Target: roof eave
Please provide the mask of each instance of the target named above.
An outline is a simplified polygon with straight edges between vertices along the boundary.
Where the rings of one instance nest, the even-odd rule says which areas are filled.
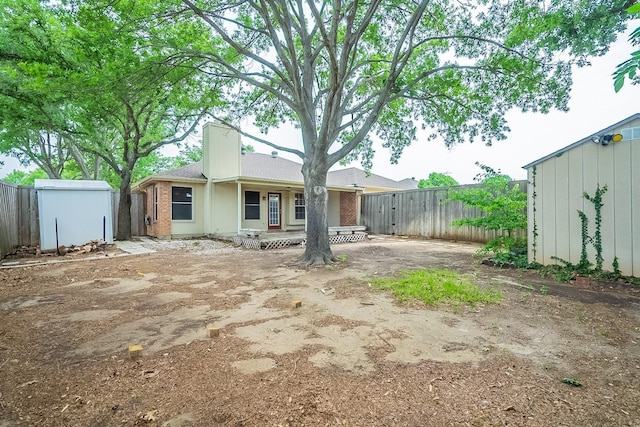
[[[165,181],[178,182],[199,183],[206,184],[207,180],[205,177],[200,178],[180,177],[176,176],[160,175],[153,175],[143,179],[132,186],[132,190],[145,187],[149,185],[154,182]]]
[[[265,185],[285,187],[289,187],[304,188],[304,183],[299,181],[273,180],[256,177],[241,176],[239,177],[228,178],[216,180],[212,180],[213,183],[238,182],[244,184]],[[346,191],[344,190],[355,191],[364,190],[364,187],[327,185],[327,190]]]
[[[570,150],[586,142],[591,141],[592,137],[600,134],[604,134],[613,130],[627,123],[640,118],[640,113],[636,113],[608,127],[591,134],[584,138],[543,157],[536,160],[526,165],[522,166],[523,169],[528,169],[531,167],[541,163],[553,157],[557,157]]]

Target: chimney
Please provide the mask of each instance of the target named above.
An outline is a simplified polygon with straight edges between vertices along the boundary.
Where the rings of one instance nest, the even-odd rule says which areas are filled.
[[[241,171],[241,142],[239,133],[233,129],[218,123],[205,123],[203,133],[203,174],[210,179],[219,179],[236,177],[240,175]]]
[[[278,152],[276,151],[272,151],[271,154],[272,158],[277,158],[278,156]]]

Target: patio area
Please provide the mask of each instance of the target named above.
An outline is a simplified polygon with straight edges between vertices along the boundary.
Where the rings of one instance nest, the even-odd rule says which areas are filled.
[[[303,231],[269,231],[253,229],[241,229],[238,235],[232,237],[232,241],[238,246],[242,246],[249,249],[263,250],[272,249],[279,249],[295,245],[305,246],[306,242],[306,233]],[[329,227],[329,238],[331,244],[346,243],[364,241],[367,235],[365,226],[342,226],[338,227]]]

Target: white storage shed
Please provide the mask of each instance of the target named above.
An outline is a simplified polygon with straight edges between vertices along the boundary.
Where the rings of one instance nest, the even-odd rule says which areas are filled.
[[[60,245],[68,246],[84,244],[92,240],[103,239],[108,243],[113,243],[112,209],[111,198],[112,189],[106,181],[37,179],[33,187],[37,190],[39,217],[40,238],[41,250],[57,249]]]
[[[588,220],[588,237],[594,237],[596,212],[594,204],[584,198],[585,193],[593,197],[597,189],[606,186],[607,190],[602,197],[601,223],[603,270],[612,271],[614,258],[618,258],[619,268],[624,275],[640,277],[640,112],[629,117],[527,165],[529,183],[528,200],[528,230],[529,260],[545,264],[558,263],[557,257],[575,264],[579,262],[582,249],[581,223],[578,211],[583,211]],[[594,245],[590,241],[587,247],[589,261],[595,263]]]

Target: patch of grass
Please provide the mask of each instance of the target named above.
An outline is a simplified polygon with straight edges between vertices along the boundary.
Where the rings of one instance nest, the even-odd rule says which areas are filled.
[[[586,311],[583,310],[578,313],[578,319],[582,322],[584,322],[586,317]]]
[[[547,295],[549,290],[550,289],[546,286],[544,285],[540,287],[539,292],[543,295]]]
[[[193,244],[193,246],[198,246],[202,243],[199,241],[194,241]]]
[[[581,382],[578,380],[574,378],[564,378],[563,377],[562,382],[576,387],[582,386]]]
[[[372,285],[378,289],[391,290],[397,297],[401,301],[413,299],[421,301],[429,305],[436,305],[440,303],[447,303],[455,306],[462,303],[473,305],[477,303],[488,303],[499,302],[502,297],[500,293],[495,291],[483,291],[479,290],[472,277],[445,270],[430,269],[428,270],[402,271],[397,278],[376,278],[371,281]]]
[[[338,255],[337,258],[339,262],[343,263],[347,261],[347,256],[343,254],[344,255]]]

